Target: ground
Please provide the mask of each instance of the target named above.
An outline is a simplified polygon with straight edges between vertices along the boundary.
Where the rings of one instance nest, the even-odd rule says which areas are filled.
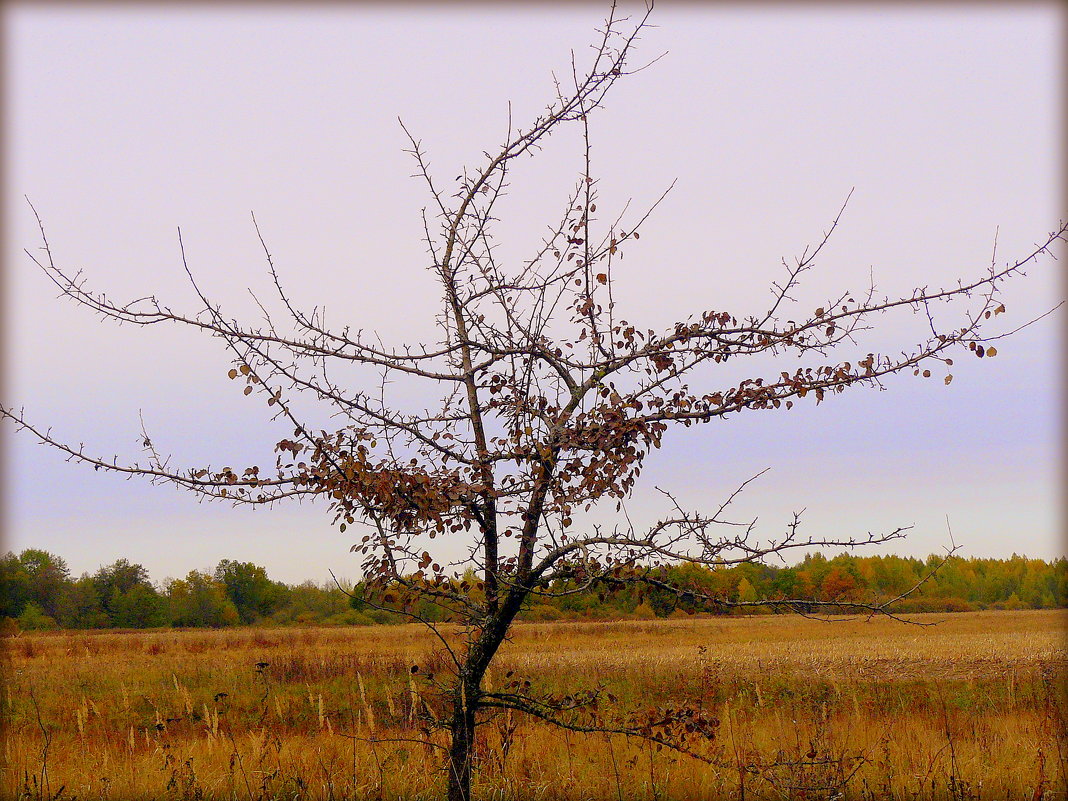
[[[564,732],[504,714],[483,727],[475,790],[478,798],[523,799],[937,798],[1050,799],[1068,795],[1067,610],[912,615],[920,627],[882,618],[823,622],[794,616],[714,617],[646,621],[519,624],[489,678],[495,688],[516,677],[530,680],[536,691],[561,694],[602,686],[601,713],[625,716],[651,706],[697,706],[720,720],[714,737],[694,745],[707,762],[619,738]],[[432,640],[419,626],[26,633],[3,641],[6,665],[2,704],[6,719],[0,796],[30,798],[429,799],[443,796],[442,751],[445,737],[428,726],[437,710],[421,679],[443,666]]]

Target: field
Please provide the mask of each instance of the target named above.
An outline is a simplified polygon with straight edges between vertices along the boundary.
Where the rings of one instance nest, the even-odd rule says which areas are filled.
[[[601,685],[617,699],[610,708],[622,716],[655,705],[698,705],[721,721],[698,760],[623,738],[563,732],[517,716],[501,715],[480,729],[481,749],[474,789],[480,799],[910,799],[1047,799],[1068,797],[1068,656],[1065,639],[1068,610],[916,615],[913,620],[939,625],[920,627],[884,619],[823,622],[791,616],[519,625],[490,676],[498,687],[509,669],[548,693]],[[418,680],[436,665],[432,641],[419,626],[28,634],[4,640],[2,796],[6,798],[432,799],[444,795],[440,745],[446,740],[425,722],[441,710]]]

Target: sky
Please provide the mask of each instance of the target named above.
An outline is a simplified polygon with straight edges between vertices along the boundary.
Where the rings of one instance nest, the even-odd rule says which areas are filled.
[[[42,216],[55,257],[116,299],[154,295],[176,307],[193,309],[195,299],[182,275],[176,232],[180,225],[190,265],[209,293],[234,317],[255,318],[253,298],[270,290],[251,212],[298,303],[326,305],[328,320],[378,332],[388,342],[433,341],[437,294],[421,239],[420,211],[430,200],[416,179],[398,118],[423,142],[435,174],[446,183],[501,142],[508,120],[530,120],[553,98],[552,74],[566,75],[572,48],[582,60],[606,9],[592,4],[439,6],[117,5],[5,4],[4,402],[89,452],[137,458],[141,414],[154,441],[177,465],[271,463],[271,445],[286,434],[226,378],[230,358],[217,342],[175,329],[116,327],[63,300],[22,251],[41,247],[27,196]],[[641,38],[635,64],[664,57],[616,85],[590,126],[604,209],[647,206],[677,179],[618,273],[617,300],[632,321],[655,329],[707,308],[758,311],[787,260],[821,237],[852,189],[848,209],[801,297],[802,303],[874,281],[891,296],[983,273],[996,236],[998,261],[1021,258],[1063,218],[1060,9],[1051,5],[735,6],[664,3]],[[957,360],[952,384],[901,377],[881,392],[858,390],[784,414],[754,413],[679,432],[652,456],[630,507],[635,518],[652,520],[665,509],[655,486],[670,488],[686,506],[713,505],[755,472],[771,469],[737,501],[739,517],[757,517],[763,536],[781,535],[793,512],[804,509],[803,533],[847,537],[913,525],[909,538],[883,550],[925,557],[955,542],[964,556],[1054,558],[1064,552],[1061,485],[1063,310],[999,344],[997,359]],[[76,576],[122,557],[145,565],[157,581],[212,567],[222,558],[256,562],[287,583],[358,575],[356,559],[322,505],[240,510],[79,466],[3,425],[5,548],[41,547],[63,556]],[[504,254],[518,259],[536,244],[581,168],[576,131],[561,131],[534,158],[516,168],[500,222]],[[1062,262],[1044,261],[1006,290],[1006,330],[1046,311],[1063,298]],[[889,321],[877,336],[901,349],[915,343],[915,321]]]

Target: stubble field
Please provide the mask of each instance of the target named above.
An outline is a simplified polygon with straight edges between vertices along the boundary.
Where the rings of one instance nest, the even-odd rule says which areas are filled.
[[[623,737],[564,732],[518,715],[501,714],[480,728],[475,797],[497,799],[880,799],[1047,799],[1068,797],[1067,610],[914,615],[926,628],[885,619],[824,622],[791,616],[612,622],[521,624],[490,673],[490,685],[501,686],[508,671],[531,682],[532,691],[561,694],[602,687],[601,713],[625,718],[650,707],[697,707],[720,720],[713,736],[699,743],[700,760]],[[26,634],[4,640],[2,796],[8,798],[141,799],[430,799],[444,796],[443,733],[432,725],[445,711],[424,678],[445,668],[426,630],[414,626]]]

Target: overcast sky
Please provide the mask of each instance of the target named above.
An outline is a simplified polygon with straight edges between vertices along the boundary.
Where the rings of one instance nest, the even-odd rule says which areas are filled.
[[[500,142],[509,118],[528,121],[552,99],[552,73],[566,74],[572,47],[582,59],[605,10],[597,5],[493,6],[81,6],[7,3],[5,229],[7,402],[91,452],[137,457],[140,409],[156,442],[178,465],[272,463],[271,444],[286,435],[226,377],[230,359],[217,342],[176,330],[118,328],[61,299],[21,250],[41,244],[24,194],[42,214],[56,258],[117,299],[155,294],[175,307],[195,308],[181,274],[175,229],[180,225],[192,269],[233,316],[256,316],[246,289],[269,290],[251,211],[299,302],[326,305],[329,320],[379,332],[387,342],[431,340],[437,289],[427,271],[419,211],[429,201],[413,172],[398,117],[422,140],[438,177],[446,183]],[[803,295],[815,299],[874,280],[889,295],[979,274],[989,265],[996,230],[999,262],[1025,255],[1066,213],[1061,204],[1060,11],[1052,5],[735,7],[664,2],[639,45],[637,62],[668,54],[651,68],[620,82],[591,126],[604,210],[651,202],[677,177],[678,181],[624,261],[616,296],[631,321],[656,328],[706,308],[758,311],[786,259],[818,240],[853,187],[849,209]],[[649,518],[663,510],[653,485],[672,488],[686,505],[713,503],[763,467],[772,469],[739,500],[739,515],[758,516],[763,534],[779,535],[795,510],[805,508],[806,533],[847,537],[913,524],[912,536],[892,550],[922,556],[948,545],[947,515],[963,555],[1055,557],[1064,551],[1059,483],[1063,311],[1000,344],[996,360],[957,360],[953,381],[891,380],[885,393],[860,389],[786,414],[755,413],[676,433],[652,458],[632,509]],[[242,510],[79,467],[5,426],[6,548],[42,547],[66,557],[75,575],[124,556],[145,565],[157,581],[231,558],[264,564],[271,576],[291,582],[357,573],[349,537],[331,528],[324,506]],[[575,131],[560,132],[535,159],[518,166],[501,216],[506,252],[517,258],[529,251],[559,208],[580,167]],[[1045,261],[1006,291],[1007,328],[1041,313],[1061,299],[1060,261]],[[913,320],[880,334],[903,349],[917,342]]]

